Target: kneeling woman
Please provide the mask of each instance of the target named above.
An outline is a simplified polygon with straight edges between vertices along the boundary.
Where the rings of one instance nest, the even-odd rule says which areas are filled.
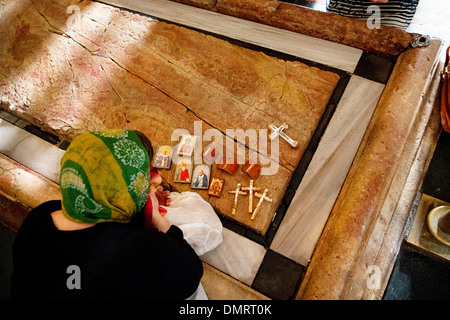
[[[184,239],[180,228],[169,224],[158,212],[158,198],[150,184],[150,161],[153,153],[150,142],[142,133],[126,130],[108,130],[82,134],[74,139],[61,160],[60,184],[62,196],[62,201],[48,201],[33,209],[22,225],[16,237],[13,249],[14,269],[11,280],[11,298],[50,298],[59,299],[82,298],[101,299],[112,298],[179,299],[188,298],[197,290],[203,272],[202,263],[194,251]]]

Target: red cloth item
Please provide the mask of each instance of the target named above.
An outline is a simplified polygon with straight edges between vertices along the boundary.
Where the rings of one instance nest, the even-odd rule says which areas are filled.
[[[149,195],[146,205],[144,207],[145,225],[146,228],[150,228],[152,225],[153,208],[151,196]]]
[[[441,122],[442,126],[445,131],[450,132],[450,45],[446,52],[446,59],[442,76],[441,99],[441,110],[440,108]]]
[[[145,224],[146,227],[149,228],[152,226],[153,208],[152,200],[149,193],[146,205],[144,206]],[[158,172],[158,171],[159,170],[151,165],[150,166],[150,177],[151,181],[161,177]],[[163,217],[167,212],[167,210],[161,206],[158,206],[159,212]]]

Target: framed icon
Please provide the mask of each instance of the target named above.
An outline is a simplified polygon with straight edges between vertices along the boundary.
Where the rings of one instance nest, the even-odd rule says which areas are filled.
[[[172,160],[173,146],[161,145],[157,147],[156,153],[154,157],[153,166],[157,168],[165,169],[169,169],[171,165]]]
[[[190,158],[186,159],[184,159],[180,158],[176,167],[175,172],[174,178],[174,182],[185,183],[191,183],[192,181],[192,166],[193,168],[192,162]]]
[[[178,145],[178,153],[180,156],[187,157],[191,157],[194,151],[195,146],[197,139],[197,137],[193,135],[183,135]]]
[[[192,182],[191,187],[195,189],[207,189],[209,188],[210,176],[210,166],[202,164],[200,165],[196,165],[193,171],[192,178]]]
[[[206,164],[212,165],[216,160],[217,159],[221,156],[221,152],[216,147],[209,145],[203,150],[202,156],[203,154],[203,160],[204,160]]]
[[[210,184],[210,186],[208,190],[208,195],[210,195],[216,197],[221,197],[223,188],[225,183],[225,181],[224,179],[216,178],[212,178]]]

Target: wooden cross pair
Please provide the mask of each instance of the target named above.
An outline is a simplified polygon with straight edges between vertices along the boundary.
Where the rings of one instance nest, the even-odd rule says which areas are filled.
[[[240,195],[247,195],[247,192],[240,190],[245,190],[249,191],[249,208],[248,212],[252,215],[250,220],[254,220],[261,206],[264,201],[273,202],[271,198],[267,197],[268,190],[269,189],[265,188],[263,194],[256,192],[262,189],[259,187],[253,187],[254,180],[250,180],[250,184],[249,187],[242,187],[240,183],[238,183],[236,189],[232,191],[227,191],[230,193],[235,195],[234,203],[231,214],[235,215],[237,207],[238,197]],[[253,209],[253,194],[260,199],[254,211]]]

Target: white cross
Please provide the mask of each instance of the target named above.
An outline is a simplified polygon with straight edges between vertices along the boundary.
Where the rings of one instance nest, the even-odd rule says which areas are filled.
[[[292,148],[297,148],[298,146],[298,142],[295,140],[294,140],[284,133],[283,130],[288,128],[288,124],[284,123],[279,127],[275,127],[277,126],[273,124],[269,124],[269,127],[272,131],[270,136],[271,140],[273,140],[278,136],[282,137],[285,140],[289,143]]]

